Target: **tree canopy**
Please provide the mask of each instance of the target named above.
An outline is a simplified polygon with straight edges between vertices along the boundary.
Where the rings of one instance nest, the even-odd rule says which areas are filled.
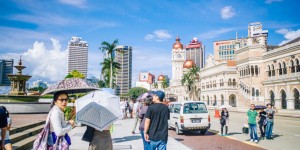
[[[68,74],[65,78],[79,78],[84,79],[85,77],[85,75],[80,72],[76,70],[74,70]]]
[[[146,88],[140,87],[133,87],[135,88],[131,88],[128,93],[129,96],[135,98],[136,98],[140,95],[148,91]]]

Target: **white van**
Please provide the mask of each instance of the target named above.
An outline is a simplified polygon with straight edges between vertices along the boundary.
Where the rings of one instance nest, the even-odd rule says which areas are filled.
[[[184,132],[185,131],[200,131],[201,134],[205,134],[210,127],[210,117],[207,107],[206,109],[206,105],[204,102],[194,101],[186,101],[184,102],[173,102],[169,104],[170,114],[170,118],[168,122],[169,124],[169,128],[175,128],[176,134],[180,134]]]

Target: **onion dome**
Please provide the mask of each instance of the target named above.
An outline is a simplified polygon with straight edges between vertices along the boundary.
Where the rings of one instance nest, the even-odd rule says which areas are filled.
[[[165,79],[164,75],[160,74],[162,75],[158,76],[158,81],[163,81]]]
[[[174,50],[179,49],[183,49],[183,46],[180,41],[180,39],[177,35],[176,41],[173,45],[173,49],[176,49]]]
[[[194,67],[195,66],[195,62],[194,64],[193,60],[186,60],[183,64],[183,68],[189,68],[187,69]]]

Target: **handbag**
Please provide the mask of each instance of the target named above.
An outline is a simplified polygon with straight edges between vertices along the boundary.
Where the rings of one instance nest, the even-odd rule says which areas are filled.
[[[67,142],[63,136],[57,138],[55,143],[54,143],[52,135],[50,132],[50,118],[52,110],[51,110],[46,120],[46,124],[42,131],[39,134],[36,140],[34,141],[33,146],[33,150],[68,150],[69,148],[69,146]]]

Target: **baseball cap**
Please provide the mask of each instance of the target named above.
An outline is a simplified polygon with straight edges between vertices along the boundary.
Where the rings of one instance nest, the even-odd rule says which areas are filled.
[[[153,90],[152,95],[157,95],[161,101],[162,100],[163,100],[165,96],[165,93],[163,91],[157,90],[159,91],[154,91]]]

